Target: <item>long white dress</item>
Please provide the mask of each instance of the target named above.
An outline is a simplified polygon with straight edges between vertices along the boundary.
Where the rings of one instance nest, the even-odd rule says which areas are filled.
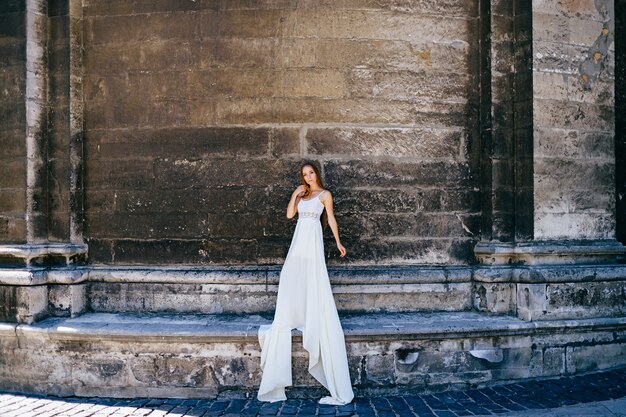
[[[300,329],[303,334],[303,345],[309,355],[309,372],[330,392],[330,396],[321,399],[319,403],[340,405],[350,403],[354,397],[348,367],[344,336],[334,300],[324,258],[323,234],[320,219],[324,207],[319,198],[324,191],[310,200],[301,200],[298,204],[298,219],[290,248],[281,272],[274,320],[272,324],[261,326],[258,334],[261,347],[261,366],[263,373],[257,398],[261,401],[280,401],[286,399],[285,388],[292,385],[291,353],[292,329]]]

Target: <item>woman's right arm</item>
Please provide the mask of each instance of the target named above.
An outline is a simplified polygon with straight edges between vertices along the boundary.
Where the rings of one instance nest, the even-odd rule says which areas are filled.
[[[300,185],[292,194],[292,195],[287,208],[287,219],[291,219],[296,215],[297,211],[297,205],[298,201],[301,196],[301,194],[305,192],[306,191],[306,187],[304,185]]]

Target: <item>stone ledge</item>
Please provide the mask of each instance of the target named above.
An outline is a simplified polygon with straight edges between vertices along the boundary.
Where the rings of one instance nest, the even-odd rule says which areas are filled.
[[[512,243],[492,241],[478,243],[473,250],[480,263],[490,265],[521,265],[556,264],[605,263],[613,263],[626,254],[626,247],[616,240],[601,240],[599,241],[544,241],[516,242]]]
[[[85,266],[83,267],[55,268],[32,268],[24,269],[10,268],[0,269],[0,285],[24,285],[69,284],[84,282],[133,283],[210,284],[245,284],[278,285],[281,266],[253,267],[242,266],[234,267],[144,267],[122,266],[117,267],[99,266]],[[457,283],[470,282],[472,275],[471,267],[362,267],[328,268],[331,284],[386,284]]]
[[[88,268],[89,282],[111,282],[201,284],[217,283],[224,284],[278,284],[281,266],[272,266],[260,267],[256,266],[222,267],[185,267],[181,268],[173,267],[117,267],[96,266]],[[413,267],[377,266],[375,267],[360,267],[328,268],[331,284],[374,284],[385,282],[400,284],[471,282],[471,269],[467,267]]]
[[[22,337],[40,337],[52,340],[68,340],[99,341],[110,340],[136,342],[150,342],[183,341],[190,343],[256,341],[258,326],[271,323],[271,319],[266,315],[232,315],[105,313],[86,313],[76,318],[49,318],[31,325],[1,323],[0,336],[12,334]],[[474,312],[441,312],[437,313],[374,313],[342,315],[341,319],[347,341],[354,342],[407,340],[420,339],[450,339],[472,337],[493,337],[566,333],[570,331],[626,331],[626,317],[620,317],[529,322],[510,316],[492,316]],[[300,339],[301,332],[294,330],[296,341]]]
[[[474,281],[486,283],[501,283],[505,282],[524,283],[545,283],[568,282],[586,282],[619,281],[626,280],[626,264],[599,265],[597,264],[584,264],[582,265],[549,265],[545,266],[535,265],[527,266],[523,265],[515,266],[479,266],[475,268],[473,277]]]
[[[76,284],[84,282],[88,279],[87,271],[80,269],[67,268],[50,270],[42,268],[31,268],[27,269],[0,269],[0,285],[23,286],[36,286],[50,284]]]
[[[155,315],[87,313],[74,319],[48,319],[33,325],[0,324],[0,388],[59,395],[126,397],[140,396],[211,398],[250,397],[260,382],[260,352],[256,334],[258,325],[270,322],[270,316],[200,315],[161,314]],[[494,382],[573,374],[626,365],[626,317],[576,320],[559,320],[528,323],[509,316],[490,316],[472,312],[461,313],[357,314],[343,316],[349,367],[353,385],[357,393],[396,394],[407,390],[414,392],[481,385]],[[292,355],[295,391],[306,397],[320,397],[322,389],[307,372],[308,354],[302,349],[300,335],[295,331]]]

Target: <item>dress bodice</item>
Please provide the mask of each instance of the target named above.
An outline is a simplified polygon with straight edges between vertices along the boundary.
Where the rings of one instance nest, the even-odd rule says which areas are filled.
[[[307,200],[301,199],[298,204],[298,213],[299,219],[319,219],[324,209],[324,205],[319,198],[325,191],[323,191],[316,196],[312,198]]]

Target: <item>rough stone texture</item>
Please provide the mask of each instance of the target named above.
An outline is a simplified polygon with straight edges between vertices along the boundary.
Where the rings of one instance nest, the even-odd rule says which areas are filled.
[[[532,120],[529,116],[532,112],[532,67],[529,59],[532,55],[531,34],[532,29],[531,8],[522,2],[491,1],[482,3],[481,22],[481,96],[480,118],[481,148],[482,239],[486,240],[511,241],[524,240],[532,237],[532,173],[533,169],[532,148]]]
[[[161,312],[246,313],[271,313],[275,305],[278,286],[279,270],[275,268],[264,268],[245,270],[218,270],[211,272],[205,270],[139,269],[135,271],[98,268],[88,272],[86,303],[90,311],[105,312]],[[396,268],[377,269],[366,268],[362,269],[330,269],[330,275],[337,306],[341,312],[461,311],[471,309],[471,271],[467,268],[434,269]]]
[[[253,391],[260,380],[259,353],[256,332],[258,325],[269,321],[258,316],[162,315],[158,317],[145,315],[89,313],[74,319],[49,319],[34,325],[0,325],[0,388],[62,395],[128,397],[141,393],[145,395],[213,398],[226,395],[234,388],[241,393]],[[493,317],[472,313],[440,313],[436,314],[358,315],[343,317],[351,377],[357,393],[378,392],[396,392],[405,388],[435,389],[450,385],[465,386],[503,380],[563,375],[613,367],[625,363],[626,346],[619,335],[626,326],[624,319],[601,319],[581,321],[546,321],[538,326],[509,317]],[[294,347],[294,381],[296,389],[307,389],[306,396],[318,396],[321,390],[306,370],[307,356],[301,345],[301,338],[296,331]],[[38,363],[37,367],[25,366],[27,362]]]
[[[7,322],[30,323],[40,320],[48,316],[48,288],[45,286],[0,286],[0,321]]]
[[[80,284],[76,285],[52,285],[48,287],[49,294],[48,297],[49,302],[48,309],[49,314],[53,316],[67,316],[76,317],[86,310],[87,298],[85,293],[86,291],[86,284]]]
[[[615,157],[616,163],[615,167],[616,187],[616,238],[621,242],[626,244],[626,165],[617,161],[626,161],[626,43],[623,37],[617,36],[615,40],[615,59],[616,63],[615,76]],[[626,8],[619,5],[616,9],[616,28],[622,28],[626,23]]]
[[[297,169],[302,158],[319,161],[327,184],[335,193],[341,233],[350,254],[341,263],[464,264],[472,261],[471,247],[479,231],[474,150],[475,128],[470,116],[477,86],[472,58],[476,45],[477,2],[450,1],[444,4],[345,2],[334,5],[331,11],[325,3],[160,2],[152,6],[90,0],[84,2],[84,75],[86,175],[86,226],[92,262],[119,264],[139,263],[252,264],[281,262],[286,252],[293,226],[283,215],[291,191],[298,184]],[[339,262],[333,250],[328,262]]]
[[[562,265],[515,267],[502,266],[498,268],[478,268],[474,271],[473,306],[479,311],[500,314],[514,314],[527,321],[596,317],[620,317],[626,315],[626,292],[624,286],[626,270],[620,265],[576,265],[568,266]]]
[[[612,1],[362,1],[320,2],[56,0],[5,1],[0,7],[0,136],[0,242],[0,262],[10,267],[0,270],[0,321],[31,324],[49,315],[74,317],[84,312],[151,312],[147,316],[88,314],[73,320],[57,319],[34,326],[0,323],[0,387],[69,395],[123,395],[214,396],[259,383],[257,326],[271,316],[279,272],[294,224],[283,217],[288,196],[298,182],[297,169],[302,158],[317,160],[332,191],[348,259],[338,259],[331,238],[327,243],[331,267],[347,263],[348,269],[330,271],[339,310],[346,312],[349,359],[356,387],[374,392],[389,387],[437,387],[581,372],[624,364],[625,276],[623,265],[610,264],[625,250],[613,240],[620,225],[624,174],[619,163],[625,152],[621,135],[614,141],[620,90],[615,98],[615,12]],[[299,347],[294,353],[297,386],[315,392],[313,381],[305,372],[306,354]],[[86,240],[92,265],[76,266],[85,260]],[[188,316],[197,313],[233,313],[229,316]],[[457,313],[415,314],[435,310]]]
[[[26,3],[21,2],[3,2],[0,6],[0,25],[2,32],[0,39],[0,114],[0,141],[2,145],[0,149],[0,242],[26,242],[26,224],[25,220],[26,206],[26,143],[24,139],[24,133],[26,129],[26,108],[25,104],[26,84]]]
[[[611,239],[615,237],[615,151],[614,147],[615,123],[614,69],[615,53],[613,42],[615,35],[615,13],[613,0],[604,1],[566,2],[561,3],[541,2],[533,3],[533,104],[535,224],[535,239]]]

